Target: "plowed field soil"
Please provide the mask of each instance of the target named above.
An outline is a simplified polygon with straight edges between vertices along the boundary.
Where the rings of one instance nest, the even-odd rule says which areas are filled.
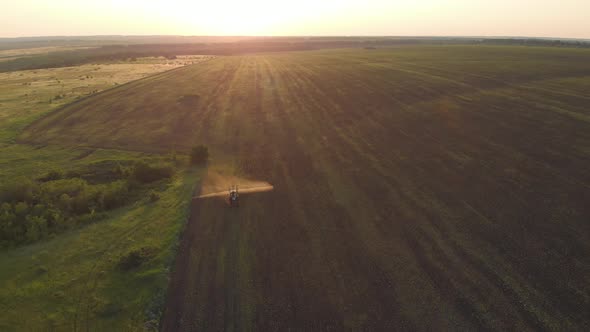
[[[212,167],[223,164],[245,178],[266,180],[274,186],[274,191],[244,196],[238,208],[230,208],[220,199],[193,200],[191,219],[184,234],[171,279],[167,305],[162,324],[163,331],[199,331],[490,330],[588,330],[590,326],[590,171],[590,54],[589,50],[512,47],[441,46],[372,50],[347,50],[225,57],[123,86],[77,102],[35,123],[19,138],[23,141],[125,148],[152,151],[187,150],[197,142],[209,145],[213,158]],[[192,95],[190,104],[179,102]]]

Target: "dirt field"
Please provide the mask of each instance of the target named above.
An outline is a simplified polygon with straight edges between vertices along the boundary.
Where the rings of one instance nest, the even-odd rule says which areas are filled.
[[[245,196],[239,209],[229,209],[221,199],[194,200],[191,219],[182,241],[171,283],[163,324],[163,331],[272,330],[585,330],[589,328],[590,221],[590,96],[590,52],[586,50],[512,47],[441,47],[330,51],[216,58],[205,65],[188,67],[101,93],[68,106],[33,124],[20,136],[20,141],[127,148],[151,151],[186,150],[196,143],[208,144],[212,152],[211,168],[226,167],[240,176],[272,183],[274,191]]]

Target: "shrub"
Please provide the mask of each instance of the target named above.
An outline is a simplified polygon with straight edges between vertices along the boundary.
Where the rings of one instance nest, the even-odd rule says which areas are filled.
[[[39,182],[40,181],[44,182],[57,180],[62,179],[64,178],[64,174],[63,170],[59,169],[53,169],[43,176],[44,177],[39,178]]]
[[[71,204],[72,210],[74,214],[81,215],[92,212],[95,207],[94,201],[91,193],[85,190],[81,192],[76,196],[72,200]]]
[[[124,271],[139,267],[141,265],[145,262],[149,260],[154,254],[154,250],[144,247],[144,248],[133,250],[129,252],[125,255],[121,257],[118,265],[120,269],[124,270]]]
[[[108,216],[105,211],[123,206],[129,201],[130,193],[135,188],[142,190],[142,184],[174,176],[174,166],[165,163],[149,164],[144,161],[138,162],[132,166],[124,166],[108,161],[90,165],[75,173],[69,173],[64,177],[63,171],[59,170],[52,171],[36,181],[20,178],[5,186],[0,191],[0,247],[4,247],[34,242],[73,227],[97,221]],[[150,201],[154,202],[160,199],[160,194],[152,190],[149,194]],[[70,179],[69,174],[80,176]]]
[[[27,226],[26,227],[27,229],[25,235],[27,242],[34,242],[47,236],[48,232],[47,221],[42,217],[34,216],[30,215],[26,217]]]
[[[209,153],[208,148],[204,145],[199,145],[191,149],[190,158],[191,164],[195,165],[197,164],[201,164],[205,163],[208,159],[209,157]]]
[[[63,211],[65,212],[69,212],[71,209],[71,198],[67,193],[63,193],[59,198],[57,203],[59,208]]]
[[[27,203],[23,202],[19,202],[14,205],[14,211],[17,217],[22,219],[23,218],[28,214],[29,210],[29,206]]]
[[[141,183],[148,183],[152,182],[166,178],[170,178],[174,173],[174,168],[170,165],[165,164],[151,165],[148,164],[144,161],[140,161],[135,164],[133,170],[132,177],[136,180]]]
[[[99,206],[105,209],[111,209],[119,207],[125,204],[128,198],[129,190],[129,184],[125,181],[121,180],[109,184],[102,187],[99,193],[99,199],[103,202],[99,202]]]
[[[69,179],[64,179],[46,182],[40,185],[40,199],[43,201],[55,201],[64,194],[66,194],[71,197],[79,196],[78,194],[87,190],[88,185],[86,181],[78,178],[73,178]]]
[[[12,206],[7,203],[3,203],[0,207],[0,240],[6,244],[12,243],[17,237],[18,232],[16,222],[17,224],[17,216],[13,212]]]
[[[151,202],[155,202],[159,200],[160,199],[160,195],[156,192],[152,190],[151,192],[150,190],[149,198]]]
[[[125,167],[118,163],[115,167],[113,171],[116,176],[118,176],[120,179],[129,177],[132,173],[132,169],[128,167]]]
[[[34,196],[39,189],[37,183],[25,178],[20,178],[12,183],[7,185],[0,190],[0,202],[30,202],[33,200]]]
[[[35,273],[38,275],[40,275],[48,273],[49,271],[47,267],[43,265],[41,265],[36,268]]]
[[[32,215],[41,217],[44,216],[47,211],[47,206],[43,204],[37,204],[33,205],[31,210],[30,212]]]
[[[77,224],[84,225],[92,223],[108,218],[109,215],[105,212],[101,212],[99,213],[91,213],[80,216],[73,220],[73,225]]]
[[[78,177],[86,181],[91,184],[105,183],[114,181],[119,180],[125,177],[124,171],[120,164],[112,161],[107,160],[107,161],[96,162],[85,166],[82,168],[77,170],[77,175],[73,177]]]

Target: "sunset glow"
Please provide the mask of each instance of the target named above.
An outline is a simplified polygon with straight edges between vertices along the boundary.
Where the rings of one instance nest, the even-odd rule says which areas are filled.
[[[118,34],[159,35],[163,34],[192,35],[404,35],[535,36],[590,38],[590,2],[583,0],[564,0],[560,1],[534,0],[509,1],[425,0],[418,1],[398,0],[331,0],[315,1],[311,0],[289,1],[254,0],[249,1],[231,0],[206,1],[173,0],[85,1],[63,0],[54,1],[27,0],[15,2],[6,2],[1,5],[0,37],[52,35],[107,35]]]

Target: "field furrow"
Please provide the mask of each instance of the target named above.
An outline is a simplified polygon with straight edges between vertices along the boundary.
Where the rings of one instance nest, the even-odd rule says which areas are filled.
[[[187,151],[192,145],[205,143],[213,153],[207,170],[272,183],[274,191],[244,195],[239,208],[231,209],[222,198],[195,199],[173,273],[162,328],[166,331],[217,330],[433,330],[581,330],[589,328],[590,292],[586,283],[590,264],[590,189],[590,124],[586,108],[590,53],[585,50],[549,50],[542,48],[448,46],[365,50],[337,50],[224,57],[110,90],[72,104],[31,125],[19,139],[30,143],[46,142],[110,147],[123,146],[144,151]]]

